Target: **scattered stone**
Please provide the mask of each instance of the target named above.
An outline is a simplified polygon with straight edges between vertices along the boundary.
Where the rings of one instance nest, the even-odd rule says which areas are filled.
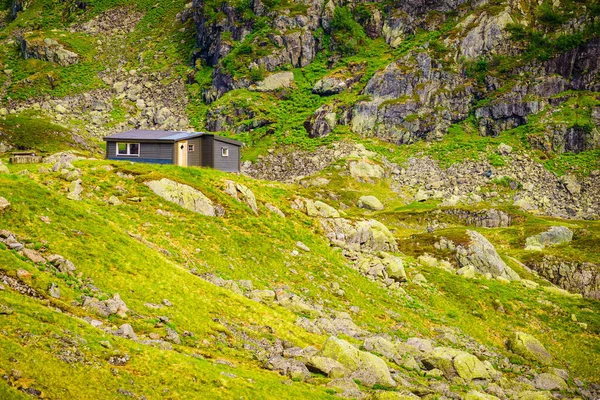
[[[273,205],[269,203],[265,203],[265,207],[271,211],[273,213],[283,218],[285,218],[285,215],[280,209]]]
[[[129,324],[123,324],[116,330],[112,332],[113,335],[133,340],[137,340],[137,336],[134,331],[131,325]]]
[[[310,248],[300,241],[298,241],[297,243],[296,241],[296,246],[302,250],[306,252],[310,252]]]
[[[521,332],[514,332],[508,342],[508,346],[510,350],[519,355],[530,360],[537,361],[543,364],[551,364],[553,359],[549,352],[545,348],[534,336]]]
[[[339,362],[351,371],[351,377],[358,380],[365,385],[371,386],[378,384],[390,387],[395,387],[396,383],[391,376],[388,367],[382,359],[370,353],[359,350],[347,342],[332,336],[326,341],[320,354],[324,357],[330,358]]]
[[[465,395],[465,400],[499,400],[499,398],[495,396],[477,391],[475,390],[471,390],[473,391],[468,392],[466,396]]]
[[[168,327],[166,329],[167,333],[166,340],[179,345],[180,343],[181,345],[181,340],[177,332],[174,330]]]
[[[48,290],[48,294],[52,297],[58,299],[60,299],[60,295],[61,296],[59,287],[54,283],[51,283],[49,288]]]
[[[45,263],[46,259],[40,254],[36,251],[31,249],[25,248],[23,248],[20,252],[32,262],[35,263]]]
[[[267,303],[272,302],[275,300],[275,292],[271,290],[251,290],[253,291],[249,292],[248,297],[253,300],[259,302]]]
[[[10,208],[11,204],[10,203],[6,198],[2,197],[0,197],[0,211],[4,211]]]
[[[374,196],[362,196],[361,198],[360,196],[358,203],[358,207],[374,211],[380,211],[384,209],[384,206],[379,199]]]
[[[119,199],[119,198],[113,195],[111,195],[108,199],[108,204],[115,206],[121,205],[122,203]]]
[[[74,181],[69,185],[67,198],[71,200],[75,200],[77,201],[81,200],[81,193],[83,192],[82,179],[78,179]]]
[[[17,273],[17,277],[22,280],[28,280],[32,278],[33,277],[32,273],[24,269],[18,269],[16,275]]]
[[[0,315],[9,315],[13,314],[14,310],[6,304],[0,303]]]
[[[534,378],[534,384],[537,389],[548,390],[564,390],[568,388],[568,386],[564,379],[554,374],[550,373],[541,373]]]
[[[102,316],[107,317],[111,315],[115,314],[121,317],[126,317],[129,310],[128,309],[124,301],[120,297],[119,293],[115,293],[112,298],[102,301],[94,297],[84,296],[82,305],[84,308],[93,310]]]
[[[466,278],[474,278],[475,276],[475,267],[472,265],[468,265],[463,267],[456,271],[457,274],[462,276]]]
[[[111,365],[118,366],[124,366],[130,361],[130,357],[127,353],[123,355],[115,355],[110,357],[108,361]]]
[[[51,219],[47,216],[40,216],[40,220],[45,223],[48,224],[52,223],[51,222]]]

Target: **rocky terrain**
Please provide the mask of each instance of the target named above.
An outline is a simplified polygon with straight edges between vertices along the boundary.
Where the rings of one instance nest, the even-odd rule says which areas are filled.
[[[272,0],[228,1],[77,1],[11,0],[0,7],[0,398],[301,398],[523,400],[600,398],[600,373],[600,7],[596,1],[443,1],[383,2]],[[102,136],[131,128],[210,131],[244,142],[240,176],[204,169],[103,161]],[[20,149],[39,153],[42,164],[9,164],[9,153]]]

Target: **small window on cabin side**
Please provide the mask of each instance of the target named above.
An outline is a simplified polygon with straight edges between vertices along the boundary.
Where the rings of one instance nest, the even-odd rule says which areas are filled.
[[[140,144],[138,143],[117,143],[117,155],[120,156],[139,156],[140,152]]]
[[[228,157],[229,155],[229,148],[223,147],[222,146],[221,151],[222,157]]]
[[[126,143],[117,143],[117,154],[120,155],[127,155],[128,144]]]
[[[194,150],[194,146],[193,144],[189,144],[188,147],[188,152],[194,152],[195,148]]]
[[[139,151],[140,145],[136,143],[130,143],[129,146],[129,155],[132,155],[139,156]]]

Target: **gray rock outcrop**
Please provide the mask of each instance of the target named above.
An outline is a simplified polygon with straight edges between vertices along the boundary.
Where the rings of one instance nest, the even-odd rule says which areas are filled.
[[[464,246],[460,245],[456,246],[456,257],[458,262],[461,267],[469,266],[473,266],[478,274],[489,274],[493,277],[499,277],[510,280],[520,280],[519,275],[510,268],[502,259],[496,251],[493,245],[482,235],[475,231],[466,231],[470,238],[470,243]]]
[[[219,216],[223,215],[224,211],[221,207],[215,204],[200,191],[190,186],[186,185],[164,178],[159,180],[144,182],[155,194],[188,210],[208,216]]]

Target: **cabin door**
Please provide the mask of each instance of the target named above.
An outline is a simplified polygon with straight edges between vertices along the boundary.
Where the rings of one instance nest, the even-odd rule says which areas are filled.
[[[180,166],[187,167],[188,165],[188,141],[180,141],[176,143],[177,165]]]

